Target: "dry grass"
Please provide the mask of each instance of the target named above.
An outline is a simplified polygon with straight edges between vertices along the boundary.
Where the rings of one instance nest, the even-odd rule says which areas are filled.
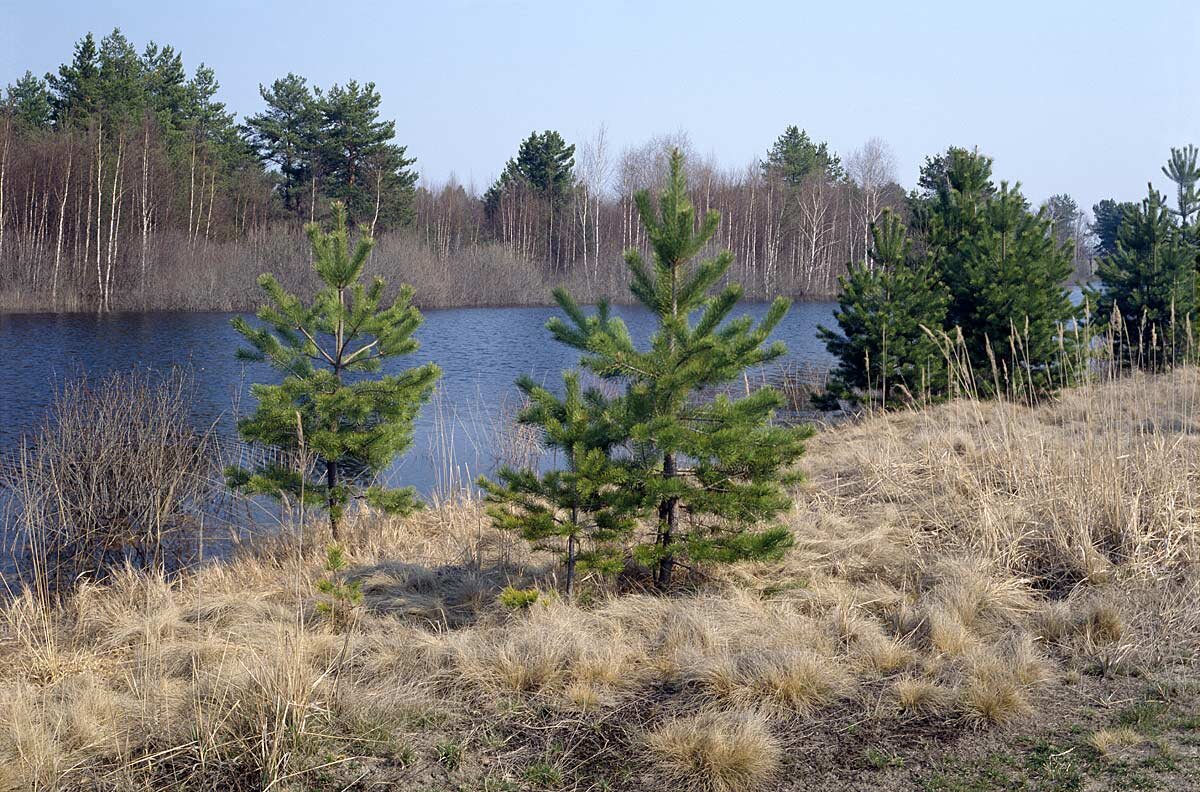
[[[1118,757],[1122,749],[1132,747],[1144,742],[1144,738],[1135,730],[1129,727],[1117,727],[1095,731],[1088,739],[1088,744],[1093,748],[1106,760],[1111,760]]]
[[[670,789],[750,790],[783,778],[817,744],[864,720],[901,729],[977,730],[1024,725],[1047,706],[1059,678],[1192,661],[1200,644],[1196,599],[1198,426],[1193,419],[1200,375],[1190,368],[1162,377],[1083,387],[1039,408],[962,401],[915,412],[876,415],[818,436],[805,463],[809,475],[790,520],[797,544],[782,562],[723,569],[669,598],[584,586],[583,605],[567,605],[551,595],[554,564],[511,537],[495,534],[477,503],[451,501],[408,520],[364,520],[348,531],[349,576],[361,582],[365,603],[349,625],[332,624],[314,610],[324,542],[315,534],[256,542],[231,559],[174,579],[132,570],[83,586],[65,603],[20,595],[0,608],[0,789],[297,789],[370,783],[401,788],[482,788],[486,779],[519,779],[527,767],[553,766],[582,788],[601,778],[613,789],[650,783]],[[536,605],[513,614],[494,600],[507,585],[543,589]]]
[[[748,792],[762,787],[778,770],[782,751],[778,740],[772,736],[766,720],[759,714],[731,711],[719,713],[705,713],[675,718],[655,728],[646,735],[645,742],[652,764],[660,776],[671,785],[671,789],[699,792]]]

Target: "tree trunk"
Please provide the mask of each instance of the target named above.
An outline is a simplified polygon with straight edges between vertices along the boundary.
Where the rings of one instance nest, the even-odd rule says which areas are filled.
[[[664,553],[659,561],[655,576],[655,585],[661,590],[666,590],[670,585],[674,564],[673,552],[668,549],[673,540],[677,519],[677,499],[671,496],[659,504],[659,515],[658,544]],[[663,477],[667,479],[674,478],[677,474],[675,453],[671,452],[664,455]]]
[[[574,533],[568,535],[568,547],[566,571],[566,598],[569,603],[573,602],[575,577],[577,548],[577,539]],[[573,527],[577,525],[577,509],[573,507],[571,520]]]
[[[335,491],[339,482],[338,464],[336,460],[326,460],[327,508],[329,516],[332,541],[336,542],[340,541],[338,512],[335,501]]]
[[[61,201],[59,206],[57,235],[54,265],[52,279],[52,309],[57,311],[57,300],[59,276],[63,243],[65,212],[69,195],[73,158],[73,150],[68,139],[68,159]]]
[[[7,168],[9,145],[11,134],[11,118],[6,117],[5,133],[3,146],[0,150],[0,261],[3,260],[5,225],[5,176]]]

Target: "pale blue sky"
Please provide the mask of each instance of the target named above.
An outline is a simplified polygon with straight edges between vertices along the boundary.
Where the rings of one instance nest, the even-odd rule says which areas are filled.
[[[923,156],[953,144],[979,147],[996,158],[996,176],[1021,181],[1035,202],[1058,190],[1071,192],[1085,208],[1101,197],[1138,198],[1151,178],[1164,185],[1159,169],[1171,145],[1200,141],[1200,2],[1184,0],[937,2],[561,2],[448,0],[425,3],[373,3],[354,0],[272,2],[0,0],[0,84],[7,84],[28,68],[42,74],[69,58],[73,42],[89,30],[101,35],[118,25],[140,49],[150,39],[179,47],[190,70],[201,60],[217,69],[222,98],[241,115],[261,109],[256,87],[292,70],[322,86],[351,79],[374,80],[425,180],[442,182],[452,173],[482,190],[531,129],[557,128],[572,142],[588,136],[603,122],[616,149],[662,133],[687,130],[697,150],[738,168],[760,156],[786,124],[798,124],[845,155],[872,135],[884,138],[896,152],[900,182],[911,187]]]

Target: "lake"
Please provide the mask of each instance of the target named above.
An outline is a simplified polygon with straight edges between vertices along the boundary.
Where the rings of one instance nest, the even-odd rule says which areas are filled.
[[[197,425],[216,425],[219,432],[233,437],[236,415],[251,410],[248,392],[251,381],[276,381],[266,364],[244,364],[233,359],[242,339],[230,326],[231,313],[125,313],[104,315],[62,314],[0,315],[0,455],[13,451],[22,434],[37,425],[51,402],[56,385],[85,373],[92,378],[135,367],[166,372],[176,365],[189,368],[195,381],[194,406]],[[444,370],[437,398],[420,413],[412,449],[386,474],[389,482],[415,485],[423,495],[432,496],[494,469],[494,427],[519,404],[515,380],[524,373],[550,385],[560,382],[560,372],[577,364],[578,352],[555,342],[543,325],[560,311],[552,306],[431,310],[416,335],[422,344],[418,353],[389,363],[393,370],[432,360]],[[772,337],[788,345],[787,364],[826,366],[830,360],[815,332],[819,324],[832,325],[833,303],[797,303]],[[639,307],[614,307],[613,312],[625,319],[635,339],[646,339],[653,326],[651,314]],[[740,306],[737,312],[761,317],[768,308],[764,303]]]

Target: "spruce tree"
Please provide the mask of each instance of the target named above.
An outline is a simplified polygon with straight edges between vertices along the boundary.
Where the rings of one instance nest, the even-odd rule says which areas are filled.
[[[1189,326],[1197,308],[1195,259],[1197,254],[1196,248],[1174,223],[1164,196],[1149,185],[1147,198],[1138,206],[1124,212],[1111,255],[1101,258],[1096,271],[1100,286],[1086,291],[1088,301],[1093,307],[1091,322],[1097,329],[1119,322],[1110,332],[1113,356],[1120,364],[1153,367],[1168,365],[1180,359],[1190,347]]]
[[[654,537],[634,549],[636,559],[654,565],[656,585],[669,587],[676,563],[722,562],[778,557],[792,541],[787,528],[769,523],[791,504],[783,485],[799,480],[791,465],[801,456],[810,428],[778,425],[771,418],[783,399],[774,388],[761,387],[740,398],[721,392],[751,369],[778,358],[785,350],[781,343],[766,344],[768,337],[789,310],[789,300],[777,299],[757,324],[748,316],[729,318],[743,291],[732,283],[711,294],[733,263],[730,252],[693,263],[717,230],[720,214],[711,210],[697,227],[695,212],[687,194],[682,156],[677,149],[670,156],[669,175],[656,212],[648,190],[634,196],[653,258],[649,266],[637,249],[626,251],[633,296],[654,316],[657,327],[646,346],[636,346],[625,324],[601,304],[596,314],[588,317],[564,289],[554,293],[567,318],[553,318],[547,326],[558,340],[583,351],[582,364],[600,376],[624,382],[624,430],[631,444],[628,491],[637,495],[643,514],[654,523]]]
[[[566,593],[569,600],[574,594],[576,570],[615,573],[623,567],[623,544],[635,527],[636,502],[628,495],[628,467],[612,458],[613,449],[624,440],[619,412],[620,403],[607,400],[598,389],[581,389],[577,372],[564,373],[564,394],[561,399],[526,376],[517,383],[529,402],[518,421],[540,428],[543,447],[561,455],[567,467],[541,473],[531,469],[500,468],[497,483],[481,477],[479,484],[487,492],[488,510],[496,527],[516,532],[540,548],[559,550],[565,544]]]
[[[839,309],[835,314],[839,330],[819,326],[818,335],[839,362],[832,375],[831,393],[855,401],[876,392],[884,402],[906,402],[921,394],[940,395],[946,390],[946,363],[936,335],[943,330],[950,295],[927,258],[913,260],[903,222],[887,209],[872,229],[873,248],[870,254],[874,267],[851,262],[846,276],[840,279]]]
[[[412,290],[405,285],[394,299],[385,299],[385,282],[377,278],[368,285],[361,277],[374,240],[362,236],[352,247],[343,205],[333,203],[334,230],[326,233],[316,224],[305,226],[313,250],[313,266],[324,285],[308,304],[284,290],[274,277],[265,273],[258,281],[270,300],[256,314],[264,325],[255,327],[239,316],[232,324],[251,346],[238,352],[239,359],[267,363],[284,376],[280,384],[255,384],[251,391],[259,402],[255,413],[237,424],[243,439],[276,449],[297,460],[307,453],[315,456],[315,469],[307,470],[273,461],[251,469],[231,467],[225,473],[230,486],[243,492],[292,499],[327,509],[334,541],[345,506],[355,497],[389,513],[407,513],[418,506],[412,488],[388,489],[373,483],[378,474],[411,445],[414,420],[421,404],[427,401],[441,370],[431,363],[392,374],[378,375],[385,361],[416,351],[418,344],[412,335],[423,319],[411,302]]]

